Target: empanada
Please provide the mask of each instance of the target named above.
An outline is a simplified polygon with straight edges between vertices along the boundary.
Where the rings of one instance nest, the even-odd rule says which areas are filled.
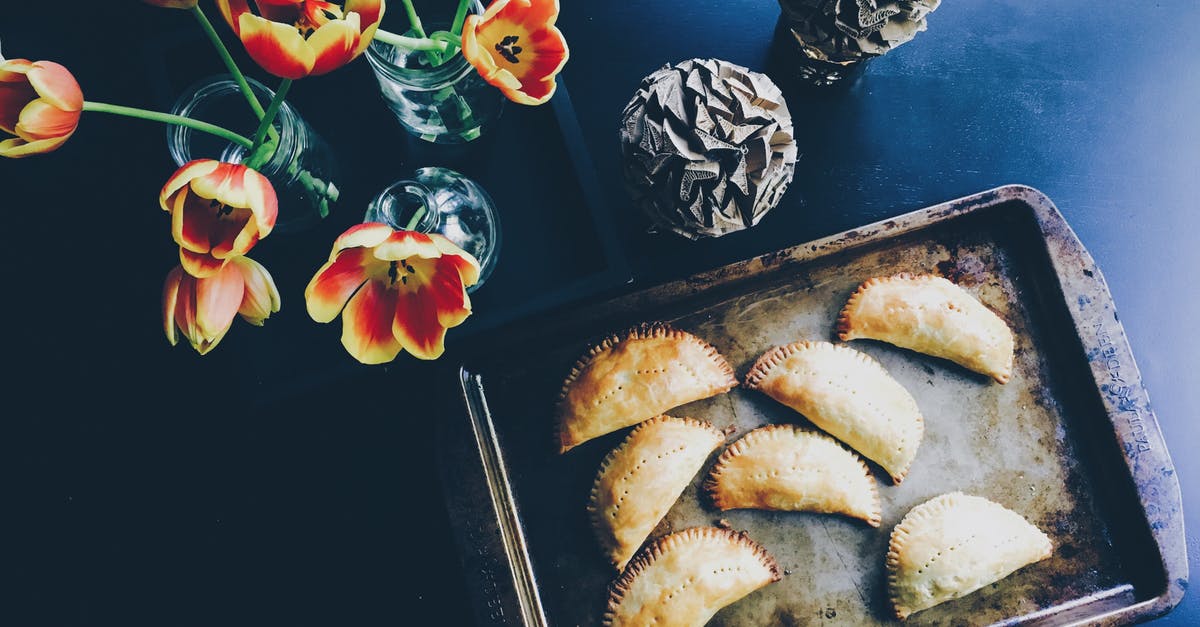
[[[689,484],[711,453],[724,443],[725,435],[710,424],[689,418],[658,416],[639,425],[604,460],[594,483],[588,508],[595,531],[606,555],[620,571],[624,567]]]
[[[713,527],[688,529],[663,537],[643,550],[611,587],[604,624],[609,626],[702,627],[719,610],[758,589],[781,579],[777,563],[764,549],[744,534]]]
[[[954,492],[936,497],[913,508],[892,531],[887,559],[889,594],[897,616],[902,620],[913,613],[968,594],[1003,578],[1020,568],[1050,556],[1053,548],[1049,538],[1020,515],[985,498]]]
[[[722,510],[743,508],[838,513],[865,520],[873,527],[878,527],[881,520],[881,505],[876,483],[862,459],[828,436],[789,425],[771,425],[753,430],[723,451],[704,486],[715,505]]]
[[[853,349],[824,342],[803,341],[773,349],[760,357],[747,376],[746,388],[760,390],[776,400],[801,413],[813,423],[885,469],[897,485],[904,478],[915,456],[924,432],[924,421],[913,397],[873,359]]]
[[[727,361],[710,345],[693,335],[661,324],[641,326],[607,339],[591,349],[575,366],[563,385],[557,411],[559,423],[558,436],[560,452],[564,452],[588,440],[646,420],[680,405],[726,392],[738,384]]]
[[[849,299],[836,322],[841,341],[863,338],[880,340],[905,348],[953,361],[971,370],[991,376],[1000,383],[1006,383],[1011,378],[1014,352],[1013,334],[1004,320],[962,288],[941,277],[903,273],[889,278],[873,278],[865,281]]]

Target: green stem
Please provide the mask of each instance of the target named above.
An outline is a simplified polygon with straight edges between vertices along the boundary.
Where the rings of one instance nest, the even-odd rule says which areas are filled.
[[[235,81],[259,121],[264,117],[265,111],[252,90],[248,82],[209,19],[200,7],[196,5],[191,8],[191,12],[214,47],[225,66]],[[273,139],[278,139],[277,133],[272,125],[268,131]]]
[[[472,0],[459,0],[459,3],[452,24],[450,32],[456,36],[461,35],[464,22],[468,11],[468,7]]]
[[[438,31],[429,35],[429,39],[436,42],[442,42],[447,44],[447,51],[451,54],[461,47],[461,37],[450,32],[444,31]]]
[[[448,49],[449,45],[443,41],[437,41],[427,38],[416,38],[404,36],[378,29],[374,35],[374,39],[400,48],[421,51],[436,51],[440,52]]]
[[[229,130],[209,123],[177,115],[124,106],[89,101],[85,101],[83,105],[83,111],[106,113],[183,126],[196,130],[212,134],[243,146],[249,149],[255,144],[252,140]]]
[[[427,38],[420,19],[411,0],[402,0],[411,28],[420,38]],[[443,60],[440,52],[430,50],[424,53],[433,67],[441,64]]]
[[[253,142],[253,148],[257,148],[261,146],[267,135],[267,130],[271,128],[281,106],[284,101],[293,81],[285,78],[281,80],[280,84],[261,121],[255,134]]]
[[[426,37],[421,21],[415,10],[412,0],[402,0],[409,21],[412,29],[422,38]]]
[[[425,214],[428,209],[423,205],[418,208],[406,226],[404,230],[409,231],[413,230]]]

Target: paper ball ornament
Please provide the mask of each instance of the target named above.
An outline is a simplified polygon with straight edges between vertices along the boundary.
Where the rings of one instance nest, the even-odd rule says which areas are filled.
[[[625,179],[634,200],[657,225],[692,239],[719,236],[755,225],[779,201],[791,181],[797,156],[791,117],[780,89],[766,76],[728,62],[711,59],[694,59],[662,68],[643,79],[636,94],[624,109],[621,136]]]

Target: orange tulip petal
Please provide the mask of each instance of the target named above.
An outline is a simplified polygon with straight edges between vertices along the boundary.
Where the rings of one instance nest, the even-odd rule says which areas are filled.
[[[7,133],[15,135],[17,124],[23,109],[31,102],[37,98],[37,94],[33,87],[24,79],[23,75],[16,75],[23,79],[19,81],[7,82],[0,81],[0,129]]]
[[[216,167],[209,173],[197,176],[189,182],[190,191],[200,197],[211,200],[215,199],[225,204],[241,208],[248,208],[249,203],[246,197],[243,173],[247,168],[238,164],[218,162]]]
[[[435,359],[443,354],[446,329],[439,323],[438,312],[427,288],[421,288],[414,291],[400,293],[394,307],[394,319],[392,325],[392,332],[404,349],[409,351],[414,357],[427,360]]]
[[[351,297],[367,279],[365,264],[369,262],[370,250],[363,248],[352,248],[341,251],[333,259],[322,266],[307,286],[305,292],[306,307],[310,316],[315,322],[326,323],[336,318]]]
[[[276,193],[270,181],[260,173],[250,168],[246,168],[243,175],[243,182],[248,208],[252,211],[259,236],[266,237],[272,231],[277,219],[278,209],[278,202]]]
[[[242,14],[251,12],[246,0],[216,0],[216,4],[222,16],[230,27],[240,36],[240,28],[239,19]]]
[[[210,236],[218,219],[217,214],[210,201],[191,193],[186,189],[181,189],[169,200],[171,204],[172,234],[174,241],[183,248],[196,253],[209,253],[212,247]]]
[[[348,0],[343,7],[345,13],[357,13],[360,17],[360,22],[363,27],[355,53],[356,56],[362,54],[372,41],[385,11],[383,0]]]
[[[80,111],[65,111],[58,108],[43,99],[37,99],[28,103],[21,112],[15,130],[17,135],[29,141],[59,137],[72,133],[77,126],[81,113]]]
[[[34,63],[27,74],[30,83],[37,91],[41,98],[58,109],[77,112],[82,110],[84,99],[78,83],[71,73],[63,65],[50,61],[39,61]]]
[[[51,152],[57,149],[69,139],[70,135],[45,139],[28,142],[20,138],[12,138],[0,142],[0,157],[13,158],[19,158]]]
[[[247,257],[237,257],[230,260],[229,264],[235,267],[242,275],[245,286],[244,294],[238,312],[246,321],[257,326],[262,326],[265,320],[273,313],[279,311],[281,303],[278,291],[271,275],[261,264]]]
[[[465,286],[469,287],[475,284],[478,280],[480,272],[480,266],[478,260],[473,256],[460,248],[445,237],[439,234],[431,234],[431,238],[443,255],[458,271]]]
[[[334,259],[341,250],[356,247],[372,248],[386,241],[393,234],[393,229],[382,223],[360,223],[349,228],[335,240],[330,259]]]
[[[160,205],[164,211],[172,211],[175,207],[175,203],[171,198],[175,193],[189,184],[192,180],[213,172],[221,166],[220,162],[209,159],[199,159],[187,163],[180,167],[167,181],[160,192]]]
[[[426,291],[436,312],[438,323],[447,328],[458,326],[471,315],[471,305],[455,260],[460,258],[448,255],[435,261],[436,272],[430,277]]]
[[[248,210],[235,209],[228,215],[217,219],[209,236],[212,244],[211,254],[215,257],[222,258],[232,255],[243,255],[250,251],[259,241],[259,237]]]
[[[361,32],[359,22],[360,17],[356,14],[348,14],[344,20],[333,20],[319,27],[307,40],[307,44],[312,50],[315,59],[310,74],[315,75],[324,74],[339,68],[348,63],[355,58]]]
[[[180,261],[183,268],[189,275],[199,278],[207,278],[213,276],[222,269],[225,263],[225,259],[218,259],[207,253],[198,253],[180,247]]]
[[[392,261],[406,259],[410,257],[435,258],[441,256],[441,252],[428,235],[413,231],[402,231],[394,231],[386,240],[375,247],[374,254],[377,259]]]
[[[242,13],[239,18],[240,31],[239,35],[250,57],[268,72],[282,78],[298,79],[308,75],[312,69],[315,59],[314,52],[297,29],[292,25],[274,22],[249,13]]]
[[[402,344],[393,333],[393,317],[396,312],[397,292],[386,287],[381,282],[369,281],[349,300],[342,315],[343,323],[342,344],[355,359],[365,364],[376,364],[390,362],[399,354]]]
[[[163,299],[163,313],[164,331],[169,343],[173,346],[177,344],[177,337],[175,319],[175,314],[181,280],[185,274],[181,266],[175,266],[168,274],[164,284]]]
[[[196,281],[196,322],[198,330],[206,337],[210,338],[222,335],[230,327],[243,299],[245,287],[242,273],[236,265],[228,264],[211,277]]]
[[[26,59],[10,59],[8,60],[0,60],[0,83],[28,83],[27,74],[29,70],[33,67],[33,62]]]

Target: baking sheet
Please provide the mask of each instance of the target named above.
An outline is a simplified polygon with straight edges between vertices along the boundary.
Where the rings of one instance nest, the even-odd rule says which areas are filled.
[[[554,398],[570,366],[589,344],[625,326],[652,320],[668,321],[711,342],[743,377],[756,358],[771,347],[802,339],[833,339],[837,313],[861,280],[902,271],[942,274],[962,285],[1009,322],[1017,339],[1014,377],[1003,386],[950,363],[874,341],[854,341],[850,345],[878,359],[914,396],[926,420],[925,439],[905,483],[894,487],[877,465],[884,521],[878,530],[844,517],[795,512],[716,511],[698,489],[717,455],[710,459],[651,537],[694,526],[722,523],[747,532],[779,560],[784,578],[718,613],[712,625],[866,625],[894,623],[886,596],[884,558],[891,529],[912,506],[955,489],[990,498],[1022,514],[1050,535],[1056,547],[1053,556],[965,598],[916,614],[907,622],[914,625],[1067,624],[1075,621],[1123,623],[1161,613],[1174,605],[1187,582],[1178,487],[1102,278],[1048,199],[1027,188],[1010,186],[591,307],[571,321],[532,321],[502,342],[468,359],[459,373],[460,411],[442,437],[452,519],[456,520],[481,622],[501,624],[598,625],[613,572],[597,548],[586,514],[587,498],[600,461],[628,432],[623,429],[559,456],[552,445]],[[770,422],[807,424],[799,414],[741,388],[670,411],[734,428],[730,440]]]

